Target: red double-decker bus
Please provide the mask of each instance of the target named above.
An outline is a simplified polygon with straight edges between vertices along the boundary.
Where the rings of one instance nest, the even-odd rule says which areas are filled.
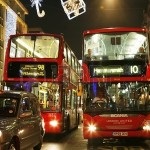
[[[80,72],[81,66],[78,60],[72,50],[67,44],[65,40],[63,35],[59,34],[33,33],[26,34],[11,35],[9,39],[5,57],[4,74],[4,90],[25,90],[31,92],[35,94],[39,97],[39,101],[41,106],[41,112],[44,119],[46,133],[61,133],[69,130],[78,127],[79,119],[79,114],[78,109],[79,101],[77,93],[80,76]]]
[[[107,28],[88,30],[83,32],[83,66],[82,64],[83,73],[82,80],[84,88],[83,99],[84,104],[83,115],[83,134],[85,139],[88,139],[88,144],[93,144],[96,139],[100,139],[101,141],[104,139],[127,139],[131,138],[136,139],[141,139],[145,140],[150,138],[150,75],[149,42],[149,32],[144,28],[116,27],[118,28]]]

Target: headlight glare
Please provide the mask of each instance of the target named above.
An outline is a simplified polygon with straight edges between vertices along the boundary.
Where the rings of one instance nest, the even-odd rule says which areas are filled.
[[[143,130],[150,131],[150,120],[148,120],[144,123],[143,128]]]
[[[93,124],[92,124],[88,126],[88,130],[91,132],[94,132],[96,130],[96,126]]]
[[[53,120],[49,122],[51,126],[56,127],[58,125],[58,121],[57,120]]]

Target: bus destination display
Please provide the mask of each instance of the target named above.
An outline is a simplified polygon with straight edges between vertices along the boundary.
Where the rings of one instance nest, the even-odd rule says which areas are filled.
[[[120,75],[118,76],[124,76],[124,75],[128,76],[133,75],[141,75],[143,73],[142,70],[142,66],[140,65],[133,65],[125,66],[127,65],[123,66],[118,66],[113,65],[109,66],[95,66],[91,67],[92,75],[93,76],[112,76],[112,75],[116,76]]]
[[[30,64],[32,65],[28,64],[27,65],[25,64],[21,64],[20,67],[20,76],[25,76],[23,77],[27,76],[38,77],[36,76],[44,77],[45,75],[45,66],[42,64]]]
[[[58,67],[57,63],[47,62],[41,63],[37,62],[33,63],[21,62],[11,62],[10,64],[9,62],[8,69],[8,77],[11,78],[21,78],[19,77],[24,78],[56,78],[58,74]]]

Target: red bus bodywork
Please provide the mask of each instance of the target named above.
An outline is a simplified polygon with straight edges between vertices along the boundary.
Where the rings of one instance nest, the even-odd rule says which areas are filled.
[[[85,95],[83,99],[84,103],[83,116],[83,134],[84,138],[90,142],[98,138],[102,139],[109,138],[115,138],[119,139],[124,138],[135,138],[150,139],[150,115],[149,111],[144,108],[148,106],[149,101],[149,97],[147,93],[149,92],[150,79],[149,46],[149,41],[148,36],[149,32],[147,29],[143,28],[117,27],[118,28],[107,28],[88,30],[83,32],[83,55],[82,59],[83,61],[82,65],[83,73],[82,79],[83,85],[85,91],[83,95]],[[107,90],[105,97],[108,103],[104,106],[101,106],[102,102],[98,102],[95,105],[92,101],[97,93],[98,86],[103,85]],[[148,58],[145,60],[134,60],[133,56],[134,56],[136,52],[138,47],[137,45],[142,46],[147,49],[146,54]],[[93,56],[102,58],[94,60],[88,61],[84,60],[84,56],[87,52],[87,48],[93,49]],[[146,98],[146,103],[141,105],[141,101],[138,101],[139,95],[143,88],[147,91],[143,94]],[[124,105],[122,109],[117,102],[119,103],[119,96],[121,95],[125,98]],[[128,46],[133,46],[134,40],[140,38],[138,37],[142,38],[140,42],[134,44],[135,50],[133,54],[132,51],[133,47]],[[106,55],[109,57],[107,60],[103,60],[101,55]],[[130,73],[131,67],[135,67],[135,72]],[[93,40],[95,36],[99,37],[99,41]],[[148,45],[144,47],[145,42]],[[142,72],[139,68],[143,68]],[[112,101],[112,105],[110,105],[110,101]],[[140,63],[143,64],[143,66],[140,66]],[[114,109],[111,108],[115,105]],[[117,43],[113,43],[114,40]],[[137,106],[135,110],[134,106]],[[126,37],[126,41],[124,40]],[[112,41],[109,43],[108,41]],[[111,50],[113,51],[111,54]],[[105,54],[103,53],[105,50]],[[107,99],[106,97],[110,97]]]
[[[78,114],[77,89],[78,85],[79,73],[81,65],[79,64],[78,60],[71,49],[66,42],[62,34],[35,33],[29,33],[25,34],[21,34],[11,35],[9,39],[6,51],[4,69],[3,79],[4,83],[4,89],[9,90],[9,89],[26,90],[32,92],[38,96],[41,107],[41,113],[43,117],[45,126],[45,133],[59,134],[63,132],[69,131],[70,129],[78,127],[79,114]],[[74,64],[71,64],[73,60]]]

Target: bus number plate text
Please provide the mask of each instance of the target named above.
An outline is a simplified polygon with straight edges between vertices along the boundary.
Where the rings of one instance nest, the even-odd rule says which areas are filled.
[[[128,132],[113,132],[113,136],[128,136]]]

